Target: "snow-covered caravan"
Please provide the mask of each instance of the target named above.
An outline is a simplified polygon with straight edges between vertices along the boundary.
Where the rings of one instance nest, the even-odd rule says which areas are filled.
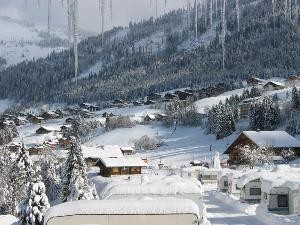
[[[191,225],[200,224],[198,209],[197,205],[192,201],[187,199],[165,198],[152,198],[146,197],[139,199],[104,200],[98,201],[97,200],[91,201],[79,201],[69,202],[54,206],[47,211],[45,215],[44,225],[84,225],[88,224],[99,225],[154,225],[152,224],[161,225]]]
[[[300,214],[300,169],[290,168],[287,173],[279,172],[273,172],[266,175],[262,177],[262,203],[265,204],[268,210],[274,213],[281,214]]]
[[[228,191],[228,177],[227,175],[223,175],[223,177],[222,175],[218,181],[218,190],[225,193],[226,192]]]
[[[219,169],[210,169],[204,168],[206,169],[201,169],[200,171],[200,175],[199,180],[200,178],[201,182],[206,183],[217,183],[219,178],[221,175],[221,170]]]
[[[141,198],[145,196],[158,197],[174,197],[184,199],[189,199],[195,202],[199,208],[199,217],[206,221],[206,212],[202,197],[203,189],[201,183],[197,180],[193,178],[184,178],[176,175],[170,176],[162,176],[154,175],[148,176],[144,175],[139,177],[135,176],[130,177],[130,179],[124,178],[114,179],[106,184],[106,185],[99,194],[101,199],[116,199],[137,198]],[[94,178],[94,182],[98,182]]]
[[[260,180],[261,173],[257,172],[257,173],[246,174],[242,176],[238,179],[237,185],[238,186],[236,187],[241,189],[240,194],[240,201],[243,202],[253,203],[257,203],[261,201],[261,178]]]

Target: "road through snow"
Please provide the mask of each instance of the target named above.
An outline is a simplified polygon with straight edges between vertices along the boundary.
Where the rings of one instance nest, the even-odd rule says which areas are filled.
[[[205,192],[203,198],[204,198],[204,202],[207,208],[207,216],[212,225],[267,225],[259,220],[254,216],[248,215],[244,213],[239,211],[231,206],[215,198],[211,191],[207,191],[209,192]]]

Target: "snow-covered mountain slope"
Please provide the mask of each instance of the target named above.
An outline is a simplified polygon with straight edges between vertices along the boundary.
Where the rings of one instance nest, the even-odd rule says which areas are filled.
[[[65,48],[62,46],[56,46],[46,47],[42,46],[42,42],[46,40],[45,39],[42,34],[46,29],[45,27],[38,26],[32,23],[26,22],[11,18],[7,17],[0,17],[0,25],[1,29],[0,36],[0,57],[6,60],[6,66],[14,65],[22,61],[26,60],[30,60],[34,58],[46,57],[50,53],[53,51],[60,51]],[[63,28],[59,27],[55,27],[52,32],[57,38],[66,39],[66,36]]]

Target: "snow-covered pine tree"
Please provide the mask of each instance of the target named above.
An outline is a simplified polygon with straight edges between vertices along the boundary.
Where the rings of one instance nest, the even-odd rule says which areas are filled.
[[[1,148],[0,149],[0,169],[1,173],[0,174],[0,214],[11,214],[15,213],[11,210],[12,208],[11,195],[14,194],[10,192],[10,183],[8,177],[9,177],[12,165],[12,159],[10,151],[5,147]]]
[[[300,134],[300,112],[293,110],[292,110],[287,121],[285,130],[290,134],[290,135],[295,136]]]
[[[35,177],[37,178],[33,178],[28,187],[27,195],[27,199],[22,202],[19,207],[20,215],[20,221],[21,225],[43,225],[44,218],[44,214],[46,211],[50,206],[46,193],[46,191],[45,184],[42,182],[40,177]]]
[[[300,110],[300,93],[295,86],[294,86],[292,90],[292,101],[291,99],[292,109],[298,110],[299,108]]]
[[[82,150],[80,145],[80,141],[74,137],[71,137],[72,144],[65,162],[63,170],[62,187],[61,197],[63,202],[81,200],[87,200],[98,199],[98,196],[94,186],[88,182],[88,179],[86,173],[86,165],[83,157]]]
[[[25,199],[26,199],[27,193],[27,188],[29,183],[31,182],[32,178],[35,174],[33,167],[29,154],[28,150],[23,143],[19,151],[15,160],[12,165],[9,175],[10,189],[11,196],[10,197],[11,206],[10,211],[14,213],[15,215],[15,210],[18,205]]]
[[[61,172],[62,166],[55,155],[53,155],[52,150],[48,150],[42,159],[41,164],[41,176],[42,180],[46,186],[47,187],[46,191],[46,195],[48,196],[49,201],[56,201],[60,199],[61,179]]]

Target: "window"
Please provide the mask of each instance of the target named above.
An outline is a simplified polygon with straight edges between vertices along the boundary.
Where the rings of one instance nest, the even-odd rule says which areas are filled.
[[[278,201],[278,207],[288,207],[288,196],[286,195],[278,195],[277,199]]]
[[[250,194],[251,196],[256,195],[261,195],[261,188],[250,188]]]
[[[224,181],[224,187],[228,187],[228,181]]]
[[[236,190],[240,190],[240,189],[236,183],[235,187],[236,185],[235,189],[236,187]]]

